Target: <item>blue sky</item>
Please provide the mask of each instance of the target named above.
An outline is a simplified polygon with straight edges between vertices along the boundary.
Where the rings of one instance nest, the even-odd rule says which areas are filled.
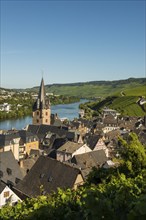
[[[23,1],[1,0],[1,87],[10,88],[29,88],[40,84],[42,73],[46,84],[59,83],[86,82],[86,81],[111,80],[125,79],[131,77],[145,77],[145,1],[140,0],[134,1],[135,0],[127,1],[122,0],[112,1],[74,1],[34,1]]]

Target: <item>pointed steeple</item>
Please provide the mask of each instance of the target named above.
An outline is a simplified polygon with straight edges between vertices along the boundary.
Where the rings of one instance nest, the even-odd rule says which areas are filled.
[[[46,124],[50,125],[51,119],[51,114],[50,101],[48,97],[46,99],[46,96],[44,82],[43,78],[42,78],[39,90],[38,96],[35,102],[34,103],[32,110],[33,110],[33,124],[38,125],[42,124]]]
[[[33,106],[33,111],[34,111],[38,109],[38,110],[50,108],[50,101],[48,97],[46,100],[46,96],[44,82],[43,78],[42,78],[39,90],[38,97],[36,101]]]
[[[41,102],[44,104],[45,104],[45,89],[44,82],[43,78],[42,78],[39,91],[38,98],[40,101]]]

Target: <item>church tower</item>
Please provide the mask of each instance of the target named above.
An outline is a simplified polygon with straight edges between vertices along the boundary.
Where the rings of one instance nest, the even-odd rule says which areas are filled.
[[[50,101],[49,99],[46,99],[46,95],[45,90],[44,82],[43,78],[42,78],[39,91],[38,96],[38,97],[35,102],[33,106],[33,117],[32,122],[34,125],[38,125],[45,124],[50,125],[51,116]]]

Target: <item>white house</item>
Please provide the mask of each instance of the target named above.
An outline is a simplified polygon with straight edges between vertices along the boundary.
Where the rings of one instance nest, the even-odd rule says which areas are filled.
[[[11,205],[15,205],[19,200],[21,202],[22,200],[10,189],[7,185],[2,182],[0,182],[0,208],[8,203]]]
[[[69,141],[68,141],[57,150],[56,155],[57,160],[62,162],[70,160],[74,155],[77,155],[93,151],[85,144],[83,143],[76,143]]]
[[[0,105],[0,111],[4,111],[9,112],[10,111],[11,105],[7,103],[4,103]]]

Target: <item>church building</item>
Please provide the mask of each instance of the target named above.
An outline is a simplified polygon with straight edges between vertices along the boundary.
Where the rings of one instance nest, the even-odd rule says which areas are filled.
[[[51,123],[51,113],[50,102],[49,98],[46,98],[46,96],[44,82],[43,78],[42,78],[39,91],[38,96],[33,106],[33,117],[32,122],[34,125],[38,125],[45,124],[50,125]]]

